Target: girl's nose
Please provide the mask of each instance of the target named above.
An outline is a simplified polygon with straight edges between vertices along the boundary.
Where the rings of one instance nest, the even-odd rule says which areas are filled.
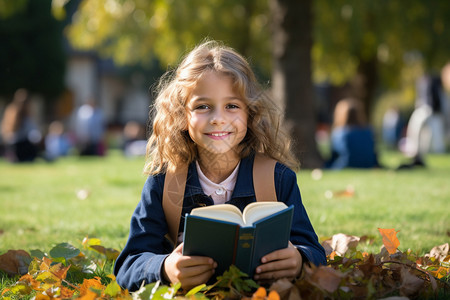
[[[221,109],[215,109],[211,115],[210,122],[210,123],[215,125],[219,124],[223,124],[225,122],[225,118],[224,113]]]

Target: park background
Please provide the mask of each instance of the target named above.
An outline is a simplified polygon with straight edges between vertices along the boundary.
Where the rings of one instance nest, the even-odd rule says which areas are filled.
[[[163,72],[177,63],[181,55],[206,38],[221,40],[249,58],[259,78],[271,87],[275,97],[285,108],[286,121],[291,125],[293,134],[300,142],[297,151],[304,167],[299,173],[299,185],[310,218],[321,240],[340,232],[359,236],[372,235],[378,242],[363,246],[372,251],[382,245],[376,228],[396,228],[403,250],[410,248],[422,254],[449,240],[449,196],[450,158],[448,154],[428,154],[426,168],[398,171],[394,169],[405,160],[397,147],[383,143],[381,132],[382,115],[390,107],[398,107],[405,124],[414,108],[416,79],[426,73],[437,73],[449,59],[450,5],[448,1],[258,1],[207,1],[69,0],[12,1],[0,0],[0,115],[18,88],[26,88],[31,92],[37,120],[44,137],[51,121],[62,120],[69,131],[73,112],[91,97],[95,98],[105,114],[108,126],[106,134],[107,153],[102,157],[79,157],[74,153],[50,163],[40,158],[32,163],[14,165],[2,160],[0,164],[0,254],[12,249],[39,249],[46,251],[59,242],[79,243],[87,236],[100,238],[106,246],[121,249],[126,241],[130,216],[139,199],[144,179],[142,173],[143,157],[125,157],[120,149],[124,124],[133,120],[145,127],[152,96],[149,90]],[[371,123],[377,132],[380,161],[387,168],[369,170],[313,171],[321,166],[327,155],[327,137],[334,105],[340,98],[351,95],[364,100]]]

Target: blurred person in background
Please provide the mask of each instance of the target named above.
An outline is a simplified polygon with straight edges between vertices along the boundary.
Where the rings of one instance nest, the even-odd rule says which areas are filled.
[[[382,136],[384,144],[391,149],[398,149],[398,144],[401,139],[402,131],[404,124],[401,116],[400,111],[397,107],[393,106],[388,109],[384,114],[382,124]]]
[[[427,75],[418,79],[417,88],[416,106],[408,122],[405,140],[402,149],[406,156],[411,159],[410,163],[399,165],[399,169],[417,166],[425,166],[425,154],[429,152],[440,153],[446,152],[450,131],[450,63],[447,63],[442,69],[440,75],[434,76]]]
[[[105,150],[104,138],[105,128],[103,114],[100,108],[96,105],[95,100],[91,98],[84,104],[80,106],[76,112],[75,119],[75,130],[76,146],[80,155],[105,155]]]
[[[56,160],[59,157],[68,155],[69,151],[71,148],[71,144],[70,140],[65,133],[64,125],[61,121],[57,121],[57,120],[50,123],[47,134],[45,138],[46,159],[50,161]]]
[[[42,137],[41,133],[33,118],[30,107],[29,93],[26,89],[22,88],[16,91],[14,95],[13,100],[6,108],[2,119],[1,128],[2,137],[5,145],[5,155],[8,160],[12,162],[30,162],[35,160],[38,155],[39,149],[38,145]]]
[[[332,169],[355,168],[370,168],[379,167],[377,156],[375,149],[375,140],[373,130],[367,124],[362,103],[356,99],[352,98],[347,98],[339,101],[335,107],[333,123],[330,142],[331,152],[331,158],[326,162],[325,167]]]
[[[135,121],[128,121],[124,127],[123,134],[123,147],[124,155],[128,157],[137,156],[144,156],[146,152],[146,148],[147,142],[145,134],[145,129],[142,125]]]

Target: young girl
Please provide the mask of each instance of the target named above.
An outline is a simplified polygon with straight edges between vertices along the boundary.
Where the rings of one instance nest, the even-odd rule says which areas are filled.
[[[175,248],[165,237],[168,232],[168,226],[162,205],[162,197],[166,171],[178,166],[189,165],[179,231],[183,233],[184,215],[196,207],[225,203],[233,204],[242,210],[248,204],[255,201],[255,194],[252,182],[252,171],[255,154],[260,153],[277,160],[274,177],[277,199],[295,207],[289,247],[265,255],[255,271],[254,279],[262,282],[283,278],[293,279],[299,276],[304,263],[326,264],[326,257],[303,206],[294,171],[298,164],[290,151],[288,138],[280,128],[279,112],[259,85],[246,60],[234,51],[211,40],[200,45],[187,55],[178,68],[162,77],[159,87],[159,92],[154,104],[153,131],[147,146],[147,161],[145,169],[149,176],[144,186],[141,200],[132,217],[128,242],[116,262],[114,272],[120,285],[130,290],[137,290],[143,282],[148,283],[160,280],[165,284],[179,282],[186,289],[205,283],[215,275],[214,270],[217,264],[210,257],[182,256],[182,242]]]

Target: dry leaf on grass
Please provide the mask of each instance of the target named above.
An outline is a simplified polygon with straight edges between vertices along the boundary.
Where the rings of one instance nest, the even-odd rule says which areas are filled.
[[[5,271],[9,276],[16,275],[25,275],[28,271],[28,266],[31,260],[30,255],[26,251],[22,250],[8,250],[8,252],[0,256],[0,270]]]

